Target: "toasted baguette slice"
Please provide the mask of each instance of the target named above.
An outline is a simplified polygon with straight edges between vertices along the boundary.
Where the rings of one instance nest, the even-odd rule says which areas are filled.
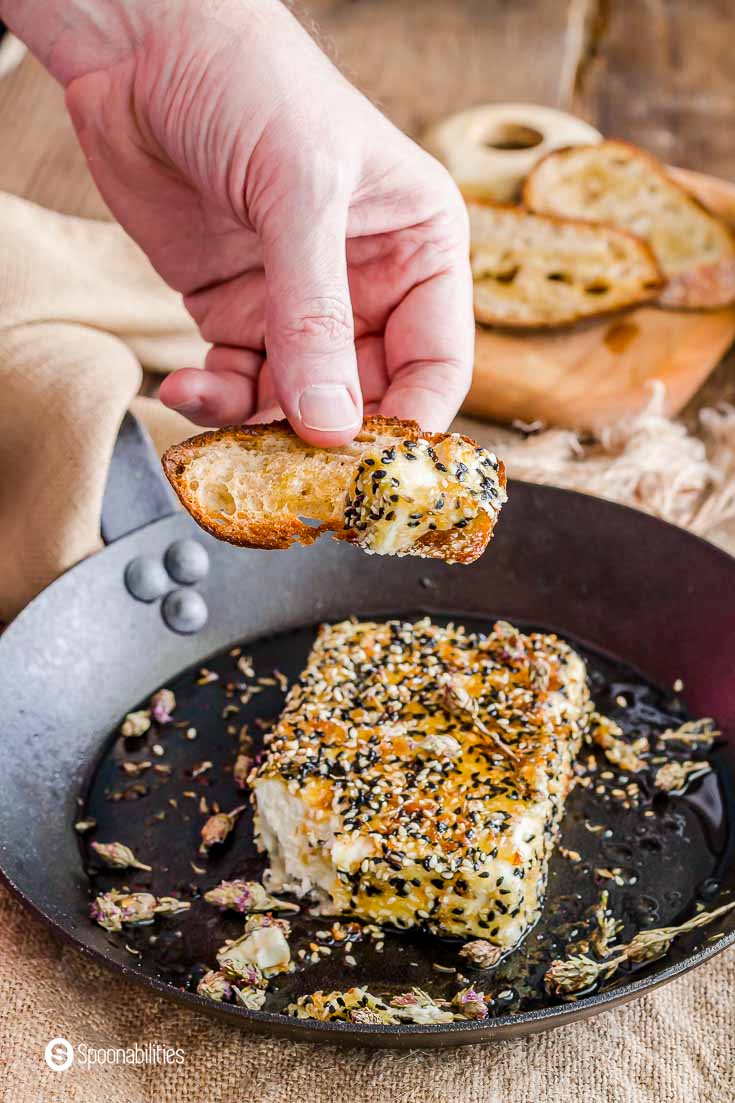
[[[625,142],[609,140],[594,146],[579,146],[553,152],[539,162],[526,179],[523,196],[526,205],[537,212],[612,224],[624,228],[649,242],[667,281],[659,300],[663,306],[705,309],[718,308],[735,302],[735,234],[667,174],[662,164],[649,154]]]
[[[623,230],[591,226],[585,222],[533,214],[516,207],[470,203],[471,257],[474,282],[475,319],[483,323],[514,328],[544,328],[564,325],[654,299],[662,285],[661,274],[648,246]]]
[[[485,549],[506,494],[504,464],[469,438],[453,434],[423,434],[416,422],[369,416],[355,442],[339,448],[321,449],[304,443],[285,422],[228,428],[202,434],[169,449],[163,457],[164,471],[185,507],[202,527],[220,539],[251,548],[285,549],[295,542],[310,544],[326,532],[377,554],[414,555],[463,563],[475,561]]]

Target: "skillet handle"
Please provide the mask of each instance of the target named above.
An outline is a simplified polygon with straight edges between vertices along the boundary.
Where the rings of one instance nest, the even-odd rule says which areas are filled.
[[[101,520],[102,539],[108,544],[155,521],[171,515],[177,511],[177,500],[163,473],[160,462],[148,433],[130,412],[126,412],[120,427],[112,455],[102,503]]]

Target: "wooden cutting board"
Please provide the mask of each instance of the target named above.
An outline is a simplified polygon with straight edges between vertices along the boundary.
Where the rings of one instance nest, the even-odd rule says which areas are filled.
[[[679,412],[717,365],[735,338],[735,307],[713,312],[683,312],[645,307],[550,334],[517,335],[477,326],[473,383],[462,412],[498,422],[535,421],[582,430],[595,430],[638,412],[651,398],[651,380],[661,380],[666,386],[666,410],[671,416]],[[735,225],[735,185],[702,174],[676,169],[671,172],[707,205]]]

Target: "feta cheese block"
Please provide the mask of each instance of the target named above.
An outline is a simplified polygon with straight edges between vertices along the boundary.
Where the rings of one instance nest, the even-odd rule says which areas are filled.
[[[316,897],[326,913],[345,914],[404,929],[419,924],[438,934],[481,937],[507,950],[516,945],[538,918],[543,901],[549,859],[555,845],[577,753],[591,713],[584,662],[570,646],[552,634],[524,633],[501,621],[487,635],[423,620],[416,622],[347,622],[322,626],[302,676],[290,689],[283,713],[269,737],[266,755],[254,780],[256,839],[269,858],[268,887]]]

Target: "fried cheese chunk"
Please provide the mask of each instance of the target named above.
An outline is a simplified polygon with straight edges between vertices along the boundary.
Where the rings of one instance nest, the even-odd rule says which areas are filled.
[[[536,921],[543,903],[549,859],[556,843],[575,758],[590,717],[586,667],[576,651],[554,635],[522,632],[500,621],[488,635],[433,623],[427,618],[416,622],[346,622],[322,627],[300,679],[290,691],[254,783],[256,838],[269,857],[269,888],[315,895],[327,913],[353,915],[368,921],[401,928],[421,925],[438,934],[483,938],[507,950],[516,945]]]

